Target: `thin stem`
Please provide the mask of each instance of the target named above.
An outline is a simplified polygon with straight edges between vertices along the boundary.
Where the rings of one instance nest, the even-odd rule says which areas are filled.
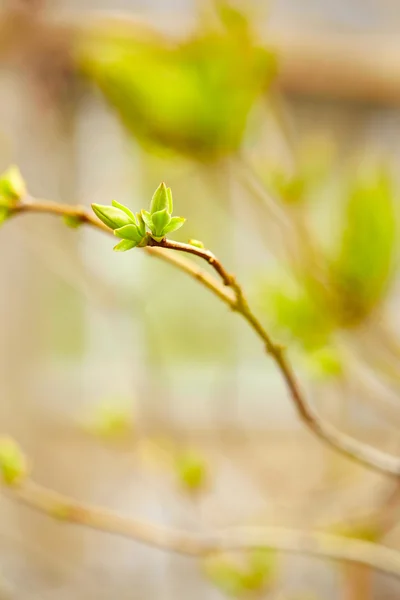
[[[309,429],[322,440],[341,453],[371,469],[396,477],[400,476],[400,459],[365,444],[341,432],[320,417],[308,403],[302,392],[292,368],[285,355],[284,348],[274,342],[252,311],[241,287],[234,276],[228,273],[221,263],[210,251],[193,246],[165,239],[158,243],[149,237],[149,245],[144,248],[146,252],[168,262],[202,283],[232,309],[241,315],[264,343],[267,352],[275,362],[281,373],[299,416]],[[54,214],[61,216],[69,215],[80,218],[82,222],[112,234],[111,230],[83,207],[59,204],[52,202],[28,198],[13,208],[13,215],[30,212]],[[216,279],[193,264],[175,256],[170,251],[190,253],[203,259],[214,269],[221,279],[224,287]],[[233,295],[228,291],[226,287],[231,288]]]
[[[219,531],[211,534],[200,534],[161,527],[142,521],[134,520],[95,506],[87,506],[79,503],[73,499],[41,486],[29,480],[25,480],[21,485],[9,489],[12,497],[33,509],[64,522],[77,524],[130,539],[165,550],[196,557],[206,557],[214,553],[229,551],[247,551],[252,549],[269,547],[282,551],[297,554],[304,554],[365,565],[400,578],[400,554],[395,550],[369,542],[316,532],[309,532],[276,527],[238,528]]]

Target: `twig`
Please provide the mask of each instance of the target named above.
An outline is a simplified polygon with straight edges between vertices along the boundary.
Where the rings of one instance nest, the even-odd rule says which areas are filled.
[[[274,343],[260,322],[251,310],[242,289],[234,276],[229,274],[218,259],[210,251],[190,245],[164,239],[160,242],[151,239],[150,244],[144,248],[146,252],[168,262],[202,283],[232,309],[242,316],[263,342],[266,350],[278,367],[285,382],[299,416],[313,433],[336,450],[367,467],[392,476],[400,476],[400,459],[365,444],[339,431],[333,426],[319,417],[303,396],[302,392],[281,345]],[[108,233],[113,232],[83,207],[67,205],[29,198],[13,208],[13,214],[32,213],[43,213],[78,217],[81,221]],[[178,251],[192,254],[206,261],[217,273],[223,282],[224,287],[213,277],[192,263],[181,258],[168,251]],[[232,295],[226,288],[232,289]]]
[[[317,532],[309,532],[276,527],[239,528],[223,530],[210,534],[195,533],[166,528],[142,521],[131,519],[101,508],[79,504],[73,499],[43,487],[28,479],[18,486],[8,489],[12,497],[31,508],[66,523],[73,523],[134,540],[157,548],[195,557],[206,557],[214,553],[230,551],[247,551],[252,549],[269,547],[282,551],[362,564],[400,578],[400,553],[393,549],[368,542]]]

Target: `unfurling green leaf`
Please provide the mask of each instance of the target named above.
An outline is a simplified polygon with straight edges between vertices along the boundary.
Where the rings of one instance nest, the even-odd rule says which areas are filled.
[[[171,217],[166,208],[152,214],[152,218],[153,226],[152,232],[155,237],[163,237],[164,233],[164,230],[171,220]]]
[[[172,192],[171,188],[168,187],[167,189],[168,201],[168,211],[171,215],[173,212],[173,201]]]
[[[152,217],[151,213],[142,209],[141,214],[142,217],[145,224],[150,230],[151,231],[153,227],[153,224]]]
[[[9,438],[0,438],[0,470],[3,482],[8,486],[16,485],[27,475],[27,466],[25,457],[19,447],[13,439]]]
[[[120,238],[136,242],[138,245],[141,241],[143,236],[141,235],[137,226],[133,224],[130,224],[114,230],[114,235]]]
[[[113,250],[119,252],[124,252],[129,250],[137,246],[138,244],[139,243],[130,240],[124,239],[120,242],[115,246],[114,246]]]
[[[82,217],[78,215],[64,215],[63,218],[65,225],[71,228],[75,229],[81,226],[83,223]]]
[[[2,174],[0,178],[0,206],[4,207],[11,208],[24,196],[26,195],[26,188],[25,183],[19,170],[16,166],[12,166]]]
[[[146,224],[144,221],[142,214],[139,211],[137,214],[136,212],[136,217],[138,225],[138,230],[143,239],[146,235]]]
[[[171,212],[170,207],[172,203],[172,195],[168,192],[164,182],[162,182],[157,189],[153,195],[150,207],[150,211],[152,215],[165,209],[167,212]]]
[[[183,224],[185,223],[186,219],[182,217],[172,217],[170,221],[165,227],[163,231],[163,235],[167,235],[167,234],[177,230],[182,227]]]
[[[104,205],[92,204],[92,208],[97,217],[106,225],[112,229],[117,229],[129,224],[134,224],[137,222],[133,214],[133,219],[123,210],[114,206],[108,206]]]
[[[136,223],[136,218],[134,214],[129,208],[124,205],[117,202],[118,201],[113,200],[111,205],[121,210],[126,213],[133,223]]]

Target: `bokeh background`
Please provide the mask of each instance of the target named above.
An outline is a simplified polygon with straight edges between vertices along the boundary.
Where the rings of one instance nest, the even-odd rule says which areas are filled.
[[[400,142],[400,5],[394,0],[207,2],[184,0],[73,1],[3,0],[0,15],[0,165],[18,164],[33,196],[73,204],[121,202],[136,210],[147,206],[160,180],[172,187],[176,212],[188,218],[176,239],[201,239],[242,282],[258,315],[280,341],[288,344],[289,354],[309,396],[324,417],[361,440],[396,454],[400,449],[398,274],[398,173]],[[0,407],[1,431],[15,437],[29,456],[36,481],[83,501],[103,505],[129,515],[198,532],[234,525],[265,524],[333,530],[347,527],[353,537],[370,538],[400,547],[395,483],[340,457],[317,440],[300,423],[278,373],[247,326],[195,282],[137,250],[124,254],[113,254],[111,240],[92,230],[72,231],[52,216],[26,215],[6,223],[0,230]],[[268,554],[252,583],[237,576],[247,564],[247,557],[218,557],[213,567],[103,534],[56,522],[0,497],[0,597],[22,599],[175,599],[270,598],[282,600],[398,598],[400,583],[371,571],[306,557]]]

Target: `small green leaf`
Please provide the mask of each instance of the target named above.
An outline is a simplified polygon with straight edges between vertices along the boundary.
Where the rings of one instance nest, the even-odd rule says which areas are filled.
[[[132,221],[132,222],[136,224],[136,218],[134,214],[129,208],[124,205],[117,202],[118,201],[113,200],[111,205],[125,212]]]
[[[112,206],[100,205],[96,204],[92,204],[92,208],[97,217],[106,225],[112,229],[116,229],[132,223],[132,219],[122,210],[116,207]]]
[[[168,211],[171,215],[173,212],[173,201],[172,192],[171,188],[167,188],[168,202]]]
[[[163,236],[164,230],[171,221],[171,217],[166,208],[152,214],[153,227],[152,232],[155,236]]]
[[[27,466],[25,457],[16,442],[10,438],[2,438],[0,441],[0,470],[3,481],[5,484],[10,486],[18,484],[27,474]]]
[[[10,211],[8,208],[1,206],[1,203],[0,206],[0,225],[10,217]]]
[[[0,205],[8,207],[11,207],[26,194],[26,188],[25,183],[18,168],[16,166],[12,166],[2,174],[0,178]]]
[[[141,213],[137,212],[139,213],[136,213],[136,217],[138,225],[138,230],[140,234],[142,237],[146,236],[146,224],[144,221],[144,219]]]
[[[120,238],[133,241],[137,243],[141,242],[143,236],[140,233],[137,226],[133,224],[130,224],[114,230],[114,235]]]
[[[168,224],[165,226],[162,233],[165,235],[172,232],[177,230],[182,227],[183,224],[185,223],[186,219],[182,217],[172,217]],[[203,246],[198,246],[201,247],[205,247]]]
[[[155,192],[152,198],[150,209],[151,214],[159,212],[165,209],[168,211],[171,201],[164,182],[162,182]]]
[[[130,240],[124,239],[120,242],[115,246],[114,246],[113,250],[119,252],[124,252],[129,250],[137,246],[138,244],[139,243]]]
[[[151,213],[142,209],[141,214],[144,222],[147,227],[151,230],[152,230],[153,226],[152,216]]]
[[[83,222],[81,217],[78,215],[64,215],[63,218],[65,225],[71,228],[75,229],[81,226]]]

